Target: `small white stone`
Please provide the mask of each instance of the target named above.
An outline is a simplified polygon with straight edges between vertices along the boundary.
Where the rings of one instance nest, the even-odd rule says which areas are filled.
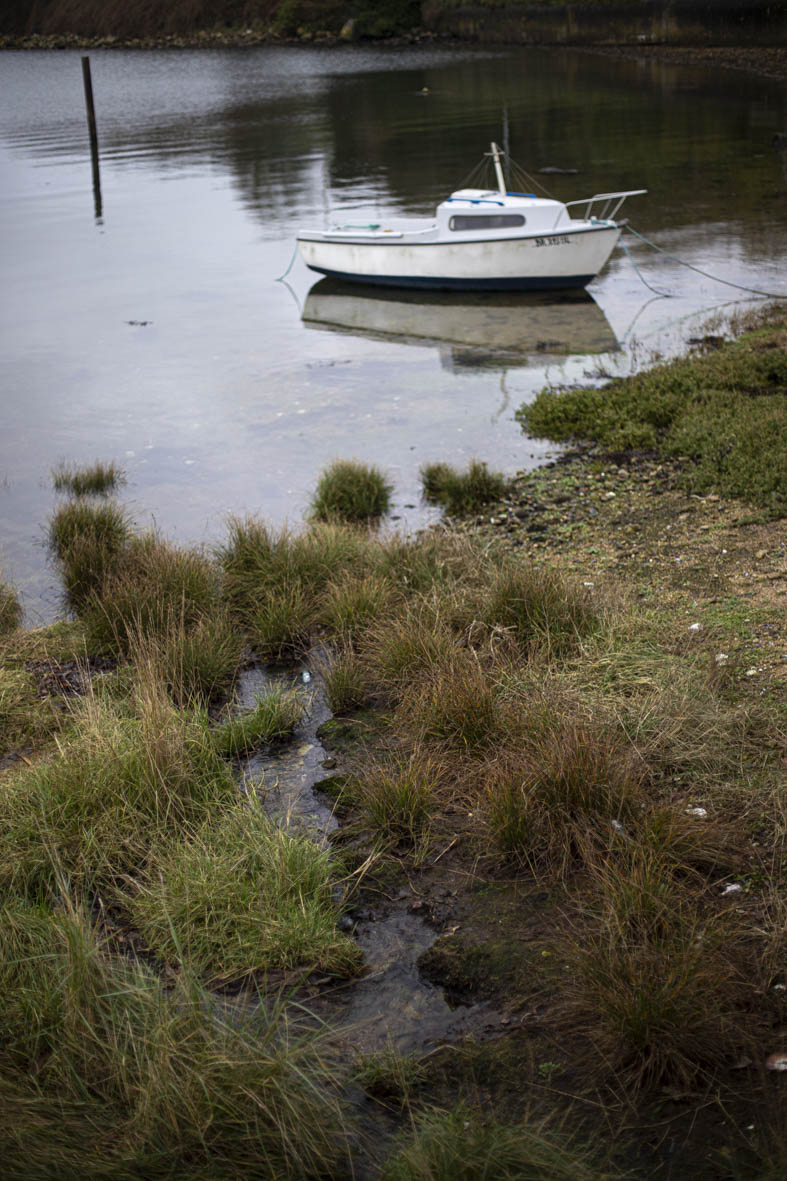
[[[729,654],[721,652],[716,655],[715,659],[715,663],[721,666],[728,662],[729,658]]]
[[[702,625],[700,622],[696,622],[689,625],[689,631],[698,631],[701,629]]]
[[[686,807],[686,814],[699,818],[705,818],[708,814],[706,808],[699,806]]]
[[[774,1052],[766,1060],[766,1068],[770,1070],[782,1072],[787,1071],[787,1052]]]
[[[726,886],[722,892],[722,896],[726,896],[736,894],[743,892],[743,888],[741,884],[737,883],[731,883]]]

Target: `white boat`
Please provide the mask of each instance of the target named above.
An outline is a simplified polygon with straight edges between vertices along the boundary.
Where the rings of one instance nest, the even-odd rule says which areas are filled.
[[[646,190],[605,193],[566,203],[529,193],[508,191],[503,174],[500,149],[493,142],[491,153],[498,189],[460,188],[438,206],[433,219],[392,219],[386,222],[348,223],[321,230],[302,229],[296,236],[301,255],[309,269],[334,278],[376,285],[444,290],[552,290],[584,287],[602,270],[622,231],[615,218],[626,197],[644,194]],[[572,216],[570,209],[576,209],[581,216]]]

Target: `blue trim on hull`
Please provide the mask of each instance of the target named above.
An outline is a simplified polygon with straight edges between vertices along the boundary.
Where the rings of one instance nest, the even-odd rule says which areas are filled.
[[[525,277],[490,279],[467,279],[397,276],[382,276],[348,273],[325,269],[308,264],[309,269],[332,278],[354,283],[377,286],[401,288],[441,290],[490,291],[528,291],[563,290],[583,288],[595,278],[595,274],[560,277]]]

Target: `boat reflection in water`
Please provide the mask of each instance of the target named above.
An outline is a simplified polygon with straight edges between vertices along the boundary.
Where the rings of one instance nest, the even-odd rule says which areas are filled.
[[[610,325],[596,301],[586,291],[532,294],[512,293],[431,292],[361,286],[327,278],[316,283],[308,293],[301,317],[307,327],[418,345],[433,344],[440,346],[441,363],[446,369],[489,368],[497,369],[543,364],[549,357],[613,352],[619,345]]]

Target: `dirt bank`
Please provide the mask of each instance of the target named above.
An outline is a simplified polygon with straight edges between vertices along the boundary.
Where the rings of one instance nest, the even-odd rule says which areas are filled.
[[[787,80],[787,48],[712,46],[680,46],[655,45],[651,46],[611,46],[585,47],[578,51],[631,60],[644,60],[676,65],[723,68],[743,71],[782,81]]]

